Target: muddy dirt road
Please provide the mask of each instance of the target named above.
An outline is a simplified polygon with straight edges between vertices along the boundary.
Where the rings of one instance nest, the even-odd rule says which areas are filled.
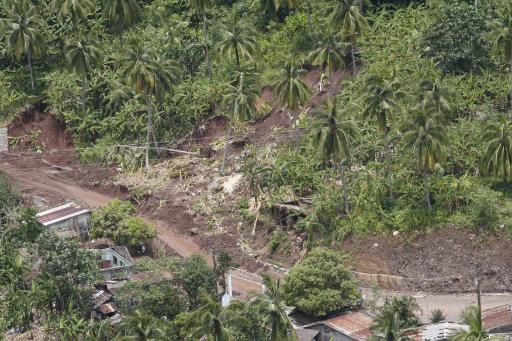
[[[52,173],[51,168],[25,169],[21,169],[13,166],[4,160],[0,162],[0,170],[4,171],[13,182],[19,191],[23,194],[52,202],[61,202],[67,200],[74,200],[83,203],[92,208],[97,208],[106,204],[113,199],[113,197],[80,187],[75,184]],[[194,254],[201,254],[210,261],[210,257],[192,240],[173,231],[163,221],[150,221],[158,228],[158,238],[180,255],[184,257]]]

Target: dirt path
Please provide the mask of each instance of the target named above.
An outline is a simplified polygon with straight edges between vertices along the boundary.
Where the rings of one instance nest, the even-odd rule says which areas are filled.
[[[37,169],[20,169],[15,167],[3,160],[0,164],[0,170],[4,171],[13,182],[19,191],[24,194],[53,202],[61,202],[67,200],[72,200],[81,202],[92,208],[97,208],[106,204],[113,199],[113,197],[80,187],[73,183],[56,175],[50,173],[48,169],[41,168]],[[144,217],[142,217],[152,223],[157,227],[159,239],[182,256],[185,257],[195,254],[202,254],[211,264],[211,257],[204,252],[194,241],[171,230],[165,222],[161,221],[151,221]]]

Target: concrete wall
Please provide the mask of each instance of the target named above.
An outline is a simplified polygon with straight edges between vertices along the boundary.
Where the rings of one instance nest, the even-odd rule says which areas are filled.
[[[319,335],[317,335],[316,340],[319,341],[354,341],[354,339],[335,330],[323,324],[319,324],[309,327],[306,328],[309,329],[314,329],[320,331]]]
[[[54,232],[58,235],[62,237],[78,237],[84,240],[88,240],[88,234],[90,226],[91,213],[84,213],[84,214],[53,224],[48,226],[48,229]]]
[[[0,152],[3,152],[8,151],[8,139],[7,128],[0,128]]]

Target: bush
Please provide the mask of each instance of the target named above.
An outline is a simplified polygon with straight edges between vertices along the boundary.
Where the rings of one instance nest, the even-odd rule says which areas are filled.
[[[361,297],[360,293],[350,271],[346,266],[347,260],[347,256],[325,248],[317,248],[310,252],[308,256],[291,269],[285,283],[284,288],[287,304],[295,306],[302,311],[317,317],[323,317],[330,313],[339,311],[353,306],[357,304]]]
[[[154,238],[157,234],[155,227],[145,222],[143,219],[133,216],[136,211],[132,203],[115,199],[107,205],[101,208],[94,213],[92,217],[92,223],[93,227],[91,231],[91,235],[96,238],[106,237],[111,239],[116,243],[121,245],[138,246],[142,243],[150,239]]]
[[[444,73],[466,73],[478,71],[491,65],[490,53],[491,49],[490,44],[485,37],[488,32],[485,18],[480,12],[476,12],[473,7],[462,3],[447,7],[442,7],[438,13],[437,18],[423,34],[423,42],[425,50],[425,56],[434,58]]]
[[[134,247],[138,246],[142,243],[154,238],[157,234],[156,228],[152,225],[145,222],[142,218],[138,217],[129,217],[124,219],[120,222],[119,227],[115,233],[113,234],[112,238],[117,244],[124,245],[128,245]]]

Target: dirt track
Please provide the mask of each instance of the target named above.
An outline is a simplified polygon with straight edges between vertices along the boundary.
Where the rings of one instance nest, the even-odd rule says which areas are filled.
[[[61,202],[67,200],[73,200],[81,202],[92,208],[97,208],[106,204],[113,199],[113,197],[80,187],[65,179],[61,178],[57,175],[50,174],[48,169],[41,168],[36,170],[32,169],[27,170],[16,168],[5,161],[0,162],[0,169],[6,173],[21,193],[46,199],[52,202]],[[163,221],[150,221],[158,228],[158,238],[180,255],[185,257],[194,254],[201,254],[210,261],[210,257],[202,251],[200,247],[193,241],[170,230]]]

